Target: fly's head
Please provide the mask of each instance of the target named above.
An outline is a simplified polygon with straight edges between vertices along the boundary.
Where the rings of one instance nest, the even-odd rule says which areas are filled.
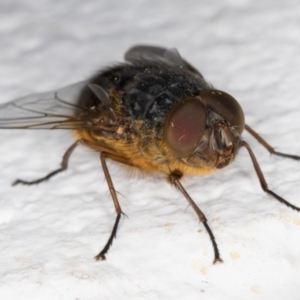
[[[214,169],[219,169],[224,167],[232,162],[239,148],[240,138],[245,126],[244,114],[240,105],[233,97],[226,93],[218,90],[211,89],[202,91],[198,95],[186,97],[177,103],[168,114],[164,126],[164,141],[171,152],[179,159],[188,165],[194,167],[199,167],[205,165]]]

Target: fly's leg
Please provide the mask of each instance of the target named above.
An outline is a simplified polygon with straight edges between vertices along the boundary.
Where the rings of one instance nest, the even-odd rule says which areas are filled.
[[[245,125],[245,129],[263,146],[268,150],[271,154],[279,156],[296,160],[300,160],[300,156],[283,153],[276,151],[275,150],[272,146],[267,143],[260,135],[247,125]]]
[[[214,260],[213,262],[214,264],[218,262],[223,262],[223,261],[220,256],[219,250],[214,236],[207,222],[206,216],[204,214],[201,210],[193,200],[184,188],[180,182],[180,179],[182,176],[181,172],[180,175],[176,170],[169,175],[169,180],[171,184],[175,185],[181,192],[195,211],[201,223],[203,223],[203,224],[205,228],[208,233],[212,243],[214,252]]]
[[[108,158],[113,160],[117,162],[125,164],[129,166],[131,165],[126,159],[117,155],[109,149],[98,145],[84,139],[79,139],[70,146],[65,153],[62,160],[60,168],[51,172],[42,178],[32,181],[25,181],[18,178],[12,185],[22,184],[27,185],[37,184],[47,180],[53,176],[67,169],[69,159],[74,150],[79,144],[87,146],[92,149],[96,151],[101,153],[100,155],[102,166],[108,185],[115,207],[117,215],[110,237],[102,251],[94,258],[97,260],[104,260],[106,259],[105,255],[109,249],[112,244],[113,240],[116,236],[117,231],[122,212],[120,205],[118,201],[116,192],[114,188],[113,183],[106,164],[106,159]]]
[[[31,181],[27,181],[19,179],[15,180],[12,184],[14,186],[18,184],[22,184],[27,185],[37,184],[41,182],[45,181],[49,179],[55,175],[67,169],[69,159],[75,148],[80,144],[84,144],[89,145],[90,142],[89,142],[84,139],[79,139],[70,146],[67,150],[63,156],[63,157],[60,168],[51,172],[45,176],[39,179]]]
[[[249,154],[253,164],[253,166],[259,179],[261,187],[262,187],[263,191],[264,191],[282,203],[291,208],[297,211],[300,211],[300,208],[290,203],[278,195],[268,188],[268,186],[263,174],[258,163],[254,154],[250,146],[244,141],[242,141],[240,145],[240,147],[245,147],[247,150]],[[289,157],[291,156],[286,156]]]
[[[93,143],[84,139],[79,139],[70,146],[67,150],[63,156],[63,157],[60,168],[51,172],[45,176],[39,179],[31,181],[27,181],[19,179],[15,180],[12,184],[14,186],[18,184],[31,185],[40,183],[49,179],[55,175],[67,169],[68,165],[68,162],[71,155],[77,146],[81,144],[100,152],[106,150],[100,146],[96,145]]]
[[[14,186],[18,184],[22,184],[27,185],[37,184],[41,182],[45,181],[49,179],[55,175],[67,169],[69,159],[74,150],[78,145],[78,144],[82,143],[82,140],[78,140],[70,146],[67,150],[63,156],[63,157],[60,168],[51,172],[45,176],[39,179],[31,181],[27,181],[20,179],[15,180],[12,184]]]
[[[113,200],[117,216],[114,224],[113,229],[107,242],[103,249],[101,250],[99,254],[95,256],[96,261],[97,260],[106,260],[106,255],[111,246],[113,242],[113,239],[116,238],[117,231],[122,212],[113,183],[106,163],[106,159],[108,158],[121,163],[128,165],[130,165],[125,158],[118,156],[117,155],[105,152],[102,152],[100,155],[101,162],[104,173],[109,189],[111,195]]]

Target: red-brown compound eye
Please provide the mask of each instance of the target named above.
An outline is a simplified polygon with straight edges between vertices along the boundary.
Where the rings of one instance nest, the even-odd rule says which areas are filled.
[[[164,140],[167,145],[173,154],[179,158],[183,158],[188,156],[192,154],[196,148],[202,136],[203,136],[206,124],[206,111],[205,106],[200,100],[195,97],[188,97],[183,99],[178,103],[174,107],[169,113],[165,121],[164,128]]]
[[[245,125],[244,113],[239,103],[230,95],[222,91],[216,90],[205,90],[200,92],[199,96],[201,97],[201,101],[203,101],[207,107],[224,118],[224,120],[228,122],[229,126],[234,127],[241,136],[242,131],[243,132]]]

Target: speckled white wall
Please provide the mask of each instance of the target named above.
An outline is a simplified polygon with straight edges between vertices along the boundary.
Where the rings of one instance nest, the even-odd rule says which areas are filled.
[[[40,185],[11,187],[11,182],[18,177],[27,179],[39,177],[58,166],[65,150],[73,141],[72,134],[64,131],[2,131],[0,151],[0,294],[2,299],[198,299],[244,299],[298,300],[300,291],[300,214],[280,204],[262,192],[249,158],[243,149],[232,167],[210,177],[186,178],[183,183],[189,193],[206,214],[217,239],[224,264],[212,265],[213,253],[209,238],[184,198],[159,176],[147,177],[132,176],[116,163],[108,163],[124,211],[129,217],[122,219],[118,236],[105,262],[95,262],[92,257],[98,253],[109,235],[115,216],[114,210],[97,155],[86,149],[77,149],[66,172]],[[300,14],[299,1],[174,1],[54,1],[13,0],[0,2],[0,99],[1,103],[26,94],[51,90],[86,78],[100,68],[122,60],[123,53],[133,44],[144,43],[177,48],[186,59],[199,69],[214,86],[230,93],[239,100],[245,112],[247,122],[281,151],[300,154],[299,124],[300,112],[299,98],[300,62],[299,50]],[[246,133],[244,138],[252,145],[271,188],[296,205],[300,206],[299,163],[272,157]]]

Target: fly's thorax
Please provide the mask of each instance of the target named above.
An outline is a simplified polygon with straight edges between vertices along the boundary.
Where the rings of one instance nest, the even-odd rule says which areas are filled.
[[[194,94],[207,87],[206,83],[201,79],[195,76],[189,72],[179,67],[175,66],[171,67],[167,65],[151,62],[146,65],[140,64],[134,65],[127,71],[133,76],[129,76],[124,73],[121,77],[119,85],[123,92],[121,100],[122,104],[126,109],[127,113],[135,120],[144,120],[147,125],[154,127],[164,122],[167,114],[177,102],[191,94]]]

